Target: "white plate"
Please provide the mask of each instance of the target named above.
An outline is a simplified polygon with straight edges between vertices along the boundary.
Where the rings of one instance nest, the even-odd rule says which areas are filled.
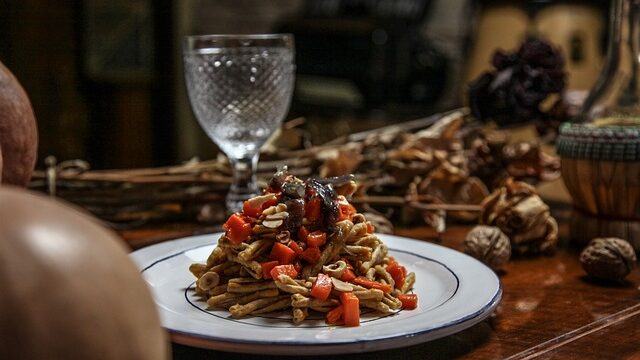
[[[130,256],[139,267],[153,294],[164,327],[169,330],[173,341],[187,345],[226,351],[261,354],[299,354],[310,355],[365,352],[413,345],[456,333],[477,323],[489,316],[500,301],[502,292],[499,280],[493,271],[478,261],[462,253],[435,244],[389,235],[377,235],[390,249],[391,254],[410,271],[417,273],[414,291],[419,296],[419,307],[414,310],[404,310],[382,317],[373,313],[362,314],[360,327],[327,326],[321,317],[306,320],[302,325],[294,326],[286,313],[281,316],[249,317],[240,320],[232,319],[226,310],[210,311],[193,293],[194,277],[187,269],[192,262],[205,262],[220,234],[212,234],[185,238],[153,245],[133,252]]]

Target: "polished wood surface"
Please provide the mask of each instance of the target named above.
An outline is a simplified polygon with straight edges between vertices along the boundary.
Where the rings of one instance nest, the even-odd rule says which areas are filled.
[[[586,278],[578,260],[580,249],[570,243],[566,223],[559,218],[561,225],[561,244],[557,252],[551,256],[523,257],[512,259],[500,275],[504,292],[502,301],[494,315],[487,320],[457,334],[415,346],[373,353],[349,355],[351,359],[446,359],[452,358],[473,359],[529,359],[533,358],[556,359],[579,359],[640,358],[640,271],[634,270],[623,284],[610,284],[594,282]],[[204,229],[194,225],[174,225],[166,227],[120,232],[133,249],[152,243],[195,233],[212,232],[215,228]],[[430,241],[459,250],[469,226],[451,226],[442,236],[437,237],[433,230],[423,227],[397,229],[395,234]],[[283,357],[236,354],[199,349],[173,344],[174,359],[202,359],[209,358],[232,359],[274,359]]]

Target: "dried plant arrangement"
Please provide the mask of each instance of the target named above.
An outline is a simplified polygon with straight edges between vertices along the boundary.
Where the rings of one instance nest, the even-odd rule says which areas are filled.
[[[297,176],[324,178],[337,178],[354,173],[359,185],[351,201],[370,218],[378,220],[380,229],[393,230],[386,219],[393,217],[402,224],[424,222],[435,227],[443,227],[445,215],[460,221],[476,222],[484,199],[509,178],[535,183],[559,177],[559,160],[554,156],[544,153],[536,143],[510,143],[506,133],[485,128],[470,116],[468,109],[463,108],[425,118],[350,135],[322,145],[309,145],[298,148],[283,147],[271,142],[262,152],[257,176],[265,187],[268,178],[282,166],[287,166],[290,173]],[[222,223],[226,217],[223,200],[231,181],[231,171],[224,157],[203,161],[196,159],[175,166],[140,169],[112,170],[91,170],[86,162],[78,160],[57,162],[52,158],[47,159],[47,168],[34,174],[31,187],[69,201],[87,209],[114,227],[134,228],[156,221],[197,221],[205,223]],[[297,119],[285,125],[285,129],[294,131],[303,121]]]

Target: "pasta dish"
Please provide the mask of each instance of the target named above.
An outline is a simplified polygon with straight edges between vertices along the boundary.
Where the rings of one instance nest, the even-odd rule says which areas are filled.
[[[225,231],[205,263],[193,263],[189,269],[196,278],[195,292],[207,301],[208,308],[223,308],[228,310],[233,318],[290,310],[293,323],[300,324],[308,317],[310,311],[324,312],[327,323],[333,325],[359,326],[361,309],[371,309],[384,314],[403,309],[415,309],[418,295],[411,293],[416,274],[409,272],[389,254],[387,246],[376,237],[373,225],[347,201],[357,188],[352,176],[318,179],[301,180],[289,174],[285,168],[274,175],[264,193],[245,201],[242,212],[231,215],[224,225]]]

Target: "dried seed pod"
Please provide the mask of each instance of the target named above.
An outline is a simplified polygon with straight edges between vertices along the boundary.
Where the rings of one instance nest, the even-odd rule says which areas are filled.
[[[620,281],[626,277],[636,265],[636,255],[632,246],[625,240],[617,238],[597,238],[592,240],[588,246],[584,249],[580,255],[580,261],[585,271],[592,277],[605,280]]]
[[[511,246],[509,238],[497,227],[480,225],[473,228],[467,235],[464,242],[464,252],[470,255],[486,264],[494,270],[499,270],[509,259],[511,255]]]
[[[556,247],[558,230],[556,221],[551,217],[549,208],[539,196],[531,185],[510,178],[505,181],[504,185],[483,200],[479,220],[479,224],[497,226],[509,237],[513,252],[521,254],[552,253]]]

